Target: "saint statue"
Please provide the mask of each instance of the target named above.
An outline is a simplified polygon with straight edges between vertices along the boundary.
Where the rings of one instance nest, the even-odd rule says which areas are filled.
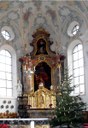
[[[20,81],[21,80],[18,80],[17,85],[17,92],[18,96],[21,96],[22,94],[22,85]]]
[[[43,91],[44,87],[44,83],[41,81],[39,85],[39,89],[38,100],[38,107],[40,108],[44,108],[45,102],[45,95]]]

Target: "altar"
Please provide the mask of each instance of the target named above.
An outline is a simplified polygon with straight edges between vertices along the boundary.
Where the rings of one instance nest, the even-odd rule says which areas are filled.
[[[55,108],[56,106],[56,96],[57,88],[58,88],[61,81],[62,77],[61,78],[64,68],[63,69],[64,61],[64,56],[62,55],[56,54],[51,51],[50,46],[52,43],[49,39],[50,34],[42,28],[40,28],[33,34],[33,38],[34,38],[31,44],[33,47],[33,51],[29,54],[27,54],[20,58],[19,60],[21,63],[21,76],[22,90],[22,94],[23,100],[26,95],[26,104],[23,105],[25,106],[29,106],[29,108],[27,111],[29,114],[29,111],[33,113],[33,110],[36,110],[36,112],[39,110],[45,110],[45,112],[50,109],[50,110]],[[32,115],[33,117],[33,114]]]

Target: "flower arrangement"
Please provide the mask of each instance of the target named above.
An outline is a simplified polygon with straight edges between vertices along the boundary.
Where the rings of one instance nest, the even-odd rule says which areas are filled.
[[[9,128],[9,125],[7,124],[0,124],[0,128]]]
[[[4,112],[6,113],[0,113],[0,118],[16,118],[17,117],[17,113],[13,112],[13,113]]]

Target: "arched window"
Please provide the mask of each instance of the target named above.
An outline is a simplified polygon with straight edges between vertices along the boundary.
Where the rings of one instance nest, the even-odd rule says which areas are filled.
[[[72,86],[74,86],[75,87],[73,93],[73,95],[80,95],[78,94],[83,95],[85,93],[84,78],[84,63],[83,50],[83,46],[81,42],[82,41],[76,40],[74,41],[69,45],[68,50],[68,66],[70,70],[69,73],[70,71],[70,76],[71,74],[73,79],[72,80]]]
[[[1,49],[0,47],[0,97],[16,97],[16,87],[17,81],[16,66],[16,55],[14,50],[11,46],[7,45],[4,45],[4,47],[3,45]]]
[[[10,96],[11,98],[12,94],[12,86],[13,88],[12,83],[12,57],[10,53],[6,50],[1,50],[0,53],[0,95],[3,96]]]
[[[73,84],[75,87],[74,93],[77,94],[84,94],[84,69],[83,54],[83,49],[82,44],[79,44],[77,45],[73,48],[72,55],[73,71]]]

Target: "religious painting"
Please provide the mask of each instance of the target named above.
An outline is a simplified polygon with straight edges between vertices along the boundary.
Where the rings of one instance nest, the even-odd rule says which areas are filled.
[[[42,83],[43,83],[44,87],[50,90],[51,82],[51,69],[47,63],[43,62],[42,62],[38,64],[35,69],[34,82],[34,90],[37,91],[35,90],[39,89],[39,84]]]
[[[43,39],[39,39],[37,43],[37,50],[36,55],[43,54],[48,54],[46,50],[46,43]]]

